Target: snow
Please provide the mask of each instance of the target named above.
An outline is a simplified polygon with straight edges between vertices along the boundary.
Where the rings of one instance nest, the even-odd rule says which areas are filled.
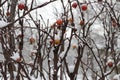
[[[69,67],[69,71],[71,74],[74,70],[74,65],[70,65]]]
[[[59,56],[61,57],[59,58],[63,58],[65,54],[65,51],[61,52]]]
[[[98,49],[101,49],[105,47],[105,41],[104,34],[106,34],[102,25],[98,23],[95,23],[95,24],[91,26],[90,31],[91,31],[90,36],[95,42],[96,45]]]
[[[117,74],[113,76],[113,80],[120,80],[120,74]]]
[[[120,74],[116,74],[115,76],[114,74],[113,80],[120,80]]]
[[[19,53],[17,52],[13,52],[13,55],[10,57],[14,60],[18,60],[16,59],[20,58]]]
[[[56,21],[56,19],[61,18],[62,12],[61,14],[62,10],[61,5],[59,1],[61,0],[59,0],[57,1],[52,4],[47,6],[48,7],[44,7],[38,10],[41,12],[39,12],[43,17],[45,21],[47,21],[48,18],[50,21],[50,25]],[[105,34],[104,30],[103,25],[100,24],[102,23],[94,23],[96,24],[92,25],[90,29],[91,33],[90,37],[92,37],[92,40],[93,38],[96,44],[99,49],[104,48],[105,46],[104,41],[105,43],[104,34]],[[72,49],[69,52],[69,54],[66,59],[71,61],[68,61],[69,64],[69,68],[70,72],[73,72],[74,68],[74,64],[72,62],[76,61],[75,60],[73,57],[77,56],[74,54],[78,52],[77,51]],[[19,57],[20,59],[20,57],[18,52],[14,52],[12,56],[11,57],[12,59],[17,60]],[[8,23],[3,20],[0,20],[0,28],[1,28],[7,25]],[[78,42],[76,38],[73,38],[71,42],[72,45],[70,46],[75,45],[77,46],[78,44]],[[114,75],[113,79],[118,80],[120,80],[120,74],[116,74],[118,75]],[[75,22],[76,22],[76,25],[78,20],[78,15],[80,15],[76,12],[78,11],[74,9],[73,11],[74,11],[77,16],[73,16],[76,18],[77,18]],[[82,74],[78,74],[77,76],[77,80],[82,80],[83,76]],[[71,29],[68,29],[66,36],[67,34],[67,38],[68,38],[72,35],[70,35]],[[58,33],[59,34],[55,35],[55,39],[60,39],[60,35],[59,31],[57,31]],[[64,57],[65,53],[65,51],[64,51],[58,55],[62,58]],[[31,79],[33,80],[41,80],[39,76],[37,79],[35,79],[34,76],[31,76]],[[50,0],[41,0],[39,3],[41,4],[48,1]],[[37,53],[37,50],[32,49],[31,53]],[[25,3],[25,0],[19,0],[19,3]],[[109,62],[114,62],[112,59],[108,59],[108,60],[106,64]],[[91,79],[91,75],[87,74],[89,75],[87,75],[89,80],[93,80]],[[16,36],[17,35],[21,34],[21,32],[16,32]],[[50,59],[48,60],[52,62],[52,58],[48,58]],[[62,64],[58,62],[57,66],[58,65],[59,66]],[[65,45],[67,45],[68,45],[68,42],[66,42]],[[69,79],[69,77],[67,76],[67,80],[70,80]],[[32,36],[35,38],[36,38],[36,35]],[[51,67],[53,67],[55,66],[51,64]],[[31,63],[33,63],[33,61],[28,62]],[[84,60],[88,59],[86,58],[84,59],[82,60]],[[120,38],[118,41],[120,42]],[[65,50],[66,50],[66,46],[65,46]],[[62,80],[66,80],[66,78],[64,79]],[[39,5],[38,3],[36,6]],[[51,13],[56,12],[53,14]],[[86,12],[83,13],[86,14]],[[16,74],[16,73],[17,72],[13,73]],[[78,0],[81,1],[83,0]],[[120,7],[116,7],[119,8],[120,8]],[[59,11],[54,11],[57,10]],[[49,10],[49,15],[48,13]],[[119,62],[118,65],[120,64]],[[23,79],[26,80],[28,79]],[[37,15],[36,17],[38,17]],[[46,23],[48,22],[44,22]],[[31,49],[30,47],[29,49]],[[67,0],[66,1],[67,3]],[[26,43],[25,44],[26,46]],[[28,47],[27,48],[28,50]]]
[[[5,22],[4,20],[0,20],[0,28],[7,26],[9,23]]]
[[[77,47],[78,43],[78,41],[74,36],[71,41],[72,46],[73,45],[76,45]]]
[[[90,27],[92,28],[90,28],[92,33],[98,34],[100,36],[104,36],[104,30],[103,26],[99,23],[95,23],[95,24]]]
[[[19,4],[25,4],[25,0],[19,0],[18,3]]]
[[[16,36],[17,36],[21,35],[21,31],[20,30],[16,31],[18,30],[15,31]]]
[[[120,66],[120,60],[117,64],[117,66]]]
[[[31,53],[37,53],[37,50],[32,50]]]
[[[106,64],[110,63],[110,62],[114,63],[114,60],[113,59],[109,59],[109,57]]]
[[[1,0],[1,4],[2,3],[6,0]],[[10,0],[8,0],[8,1],[9,1]]]

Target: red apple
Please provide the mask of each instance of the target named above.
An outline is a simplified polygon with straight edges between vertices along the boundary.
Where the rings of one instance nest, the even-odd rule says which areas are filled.
[[[77,2],[73,2],[75,3],[72,3],[72,7],[75,8],[77,7]]]
[[[62,25],[63,23],[62,19],[58,19],[56,22],[57,25]]]
[[[54,40],[51,40],[50,43],[52,45],[59,45],[60,44],[60,40],[58,39]]]
[[[114,27],[118,26],[117,25],[116,21],[113,17],[111,20],[113,28]]]
[[[22,58],[18,58],[17,57],[16,62],[21,62],[22,60]]]
[[[8,10],[6,13],[7,16],[10,16],[10,12]]]
[[[60,41],[61,40],[58,39],[54,40],[54,43],[57,45],[61,44],[60,43]]]
[[[117,26],[117,23],[116,22],[112,22],[112,26],[115,27]]]
[[[70,18],[69,17],[68,22],[73,23],[74,21],[74,19]]]
[[[22,10],[25,9],[25,5],[21,3],[19,4],[18,5],[18,9]]]
[[[29,39],[30,44],[35,43],[35,38],[32,37],[30,38]]]
[[[76,45],[72,45],[72,48],[75,49],[78,47]]]
[[[88,7],[87,6],[86,4],[85,4],[81,6],[82,11],[86,11]]]
[[[80,20],[80,24],[82,27],[85,23],[83,20]]]
[[[54,42],[53,40],[50,40],[50,43],[51,45],[55,43]]]
[[[113,62],[111,61],[106,64],[110,67],[113,67]]]

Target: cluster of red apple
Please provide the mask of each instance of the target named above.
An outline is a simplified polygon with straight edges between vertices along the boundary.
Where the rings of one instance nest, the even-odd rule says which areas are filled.
[[[82,6],[81,4],[81,9],[82,11],[86,11],[88,9],[87,4],[83,4]],[[78,4],[77,2],[73,2],[72,5],[73,8],[77,8]]]
[[[25,4],[21,3],[18,4],[18,9],[23,10],[27,10],[28,8]]]
[[[21,10],[28,10],[28,8],[25,4],[21,3],[18,4],[18,9]],[[10,12],[8,10],[6,13],[6,16],[10,16]]]
[[[64,24],[63,23],[62,19],[58,19],[56,22],[56,24],[60,26],[60,25]],[[82,27],[85,23],[84,20],[80,20],[80,24]],[[75,21],[71,18],[67,20],[69,21],[68,22],[72,23],[73,22]]]
[[[87,5],[85,4],[83,5],[81,5],[81,9],[84,11],[88,10],[87,9]],[[73,2],[72,5],[73,8],[77,8],[78,5],[77,2]],[[98,2],[102,2],[104,0],[98,0]]]

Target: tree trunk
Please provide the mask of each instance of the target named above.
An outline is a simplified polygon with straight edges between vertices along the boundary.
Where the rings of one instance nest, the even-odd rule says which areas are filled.
[[[1,31],[2,36],[1,37],[1,41],[4,58],[6,59],[6,65],[8,65],[8,70],[10,74],[10,80],[14,80],[14,76],[13,71],[15,71],[15,67],[13,62],[12,62],[10,58],[13,53],[13,52],[15,48],[15,42],[14,35],[14,31],[11,30],[14,29],[14,25],[13,24],[6,27],[2,30]],[[9,8],[10,10],[10,16],[8,18],[8,22],[10,22],[14,21],[16,8],[17,2],[17,0],[11,0],[11,3]]]
[[[53,80],[58,80],[57,77],[58,79],[57,75],[58,69],[57,71],[58,66],[57,68],[58,60],[58,53],[59,47],[57,46],[53,52],[54,52],[54,69]]]

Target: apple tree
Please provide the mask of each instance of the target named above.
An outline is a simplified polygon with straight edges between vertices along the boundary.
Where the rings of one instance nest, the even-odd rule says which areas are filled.
[[[46,1],[30,0],[0,0],[0,36],[1,56],[4,57],[0,63],[1,74],[1,79],[8,80],[6,79],[15,80],[27,79],[30,80],[36,79],[43,80],[79,80],[77,79],[84,80],[109,80],[116,79],[115,75],[120,75],[120,67],[119,40],[120,14],[119,9],[120,9],[119,5],[119,1],[113,0],[50,0]]]

